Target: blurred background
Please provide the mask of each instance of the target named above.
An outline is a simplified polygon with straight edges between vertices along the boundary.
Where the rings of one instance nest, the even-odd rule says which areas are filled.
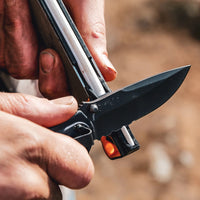
[[[200,198],[200,128],[200,32],[200,0],[106,0],[106,6],[105,13],[106,17],[109,57],[118,71],[118,78],[113,82],[108,85],[114,90],[148,77],[167,70],[184,65],[191,64],[192,67],[185,81],[173,98],[157,110],[145,117],[131,124],[131,128],[134,134],[141,146],[140,150],[122,159],[112,161],[107,158],[102,149],[100,143],[96,143],[95,148],[92,149],[91,156],[94,162],[96,172],[92,181],[86,188],[77,192],[77,200],[120,200],[199,200]]]

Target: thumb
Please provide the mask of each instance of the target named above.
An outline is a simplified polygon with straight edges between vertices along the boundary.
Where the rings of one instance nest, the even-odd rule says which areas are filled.
[[[104,15],[104,1],[100,0],[91,1],[89,0],[84,1],[76,0],[69,0],[67,1],[65,0],[67,7],[69,7],[72,14],[72,16],[76,24],[78,29],[97,64],[106,81],[110,81],[115,79],[117,74],[117,72],[108,58],[108,55],[106,47],[106,35]]]
[[[50,101],[44,98],[40,98],[32,96],[19,93],[0,93],[0,110],[5,112],[19,116],[25,118],[38,124],[43,126],[48,127],[54,126],[65,121],[66,121],[74,115],[77,110],[77,104],[76,100],[72,97],[70,96]]]

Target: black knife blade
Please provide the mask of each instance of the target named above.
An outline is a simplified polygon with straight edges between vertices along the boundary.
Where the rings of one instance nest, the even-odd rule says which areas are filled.
[[[177,68],[157,75],[136,83],[112,93],[106,95],[93,101],[84,104],[84,106],[92,108],[96,108],[96,112],[89,115],[88,116],[92,122],[95,129],[95,138],[99,139],[113,131],[119,130],[122,126],[127,125],[136,120],[144,116],[153,111],[159,107],[167,101],[176,91],[180,86],[185,78],[191,66],[185,66],[183,67]]]
[[[100,140],[102,136],[108,136],[112,132],[117,130],[124,126],[129,124],[134,121],[148,114],[156,109],[166,102],[176,91],[180,86],[184,80],[190,68],[190,65],[178,68],[162,73],[126,87],[115,92],[110,93],[103,96],[95,100],[88,102],[83,102],[78,111],[72,118],[65,122],[56,126],[49,128],[53,131],[68,135],[72,137],[78,141],[86,147],[89,151],[95,139]]]

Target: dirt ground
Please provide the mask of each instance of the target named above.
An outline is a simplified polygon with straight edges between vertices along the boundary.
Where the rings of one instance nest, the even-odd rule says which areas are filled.
[[[200,200],[200,158],[199,154],[200,150],[200,86],[199,82],[200,76],[200,40],[198,40],[198,30],[194,33],[194,21],[198,18],[199,10],[199,6],[191,0],[187,2],[179,0],[174,1],[187,6],[181,8],[186,14],[182,15],[174,9],[174,5],[163,4],[171,1],[147,0],[106,0],[106,18],[109,56],[118,71],[118,78],[113,82],[108,84],[114,90],[161,72],[191,63],[192,67],[185,81],[173,98],[157,110],[145,117],[133,123],[130,127],[141,146],[140,150],[122,159],[114,161],[109,160],[104,153],[99,143],[96,143],[90,154],[94,162],[95,168],[95,174],[91,183],[84,189],[77,192],[77,200],[120,200]],[[175,17],[179,14],[179,18]]]

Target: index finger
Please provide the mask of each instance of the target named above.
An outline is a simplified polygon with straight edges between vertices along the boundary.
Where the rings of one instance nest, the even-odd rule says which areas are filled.
[[[106,32],[104,16],[104,0],[64,0],[64,2],[69,9],[80,33],[96,62],[98,66],[106,81],[110,81],[115,79],[117,74],[117,72],[108,58],[108,54],[106,46]]]

